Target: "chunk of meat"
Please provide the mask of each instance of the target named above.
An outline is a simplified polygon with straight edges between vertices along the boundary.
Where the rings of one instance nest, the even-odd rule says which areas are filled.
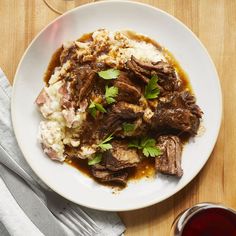
[[[102,182],[114,182],[118,183],[122,185],[126,185],[128,176],[128,172],[125,170],[113,171],[106,169],[106,167],[102,165],[98,164],[97,164],[93,166],[92,165],[91,172],[92,170],[92,175],[98,180]]]
[[[130,77],[129,73],[122,71],[120,71],[120,73],[118,77],[115,81],[116,83],[116,81],[123,82],[130,85],[134,86],[134,85]]]
[[[155,166],[156,170],[164,174],[173,175],[180,177],[183,175],[183,171],[181,167],[182,143],[181,145],[180,139],[176,136],[160,136],[157,141],[157,145],[161,150],[162,154],[160,156],[156,157],[155,158]]]
[[[88,98],[96,82],[96,72],[89,66],[82,66],[78,68],[74,68],[74,64],[72,67],[72,71],[70,71],[70,75],[62,87],[59,91],[63,96],[61,103],[62,107],[69,109],[69,108],[74,107],[76,108],[81,107],[81,103],[84,102],[85,98]]]
[[[81,101],[91,92],[92,88],[96,81],[96,73],[94,71],[90,71],[88,75],[87,73],[87,77],[80,89],[79,92],[79,101]]]
[[[166,109],[162,108],[157,110],[151,120],[151,125],[154,130],[156,130],[159,128],[166,129],[164,128],[170,129],[179,130],[177,131],[188,133],[191,135],[195,135],[196,134],[200,124],[200,120],[196,115],[192,114],[190,110],[186,109],[179,108],[173,109]]]
[[[133,114],[137,117],[142,115],[143,113],[143,108],[137,105],[125,102],[118,102],[115,106],[114,104],[112,111],[116,112],[116,113],[125,115],[124,112],[125,110],[127,113],[131,113]]]
[[[137,166],[137,165],[140,161],[140,159],[138,153],[136,149],[129,149],[127,144],[126,142],[116,141],[114,142],[112,142],[112,149],[105,152],[104,155],[104,162],[107,169],[114,171],[120,170],[125,168]]]
[[[168,63],[163,61],[159,61],[154,64],[148,63],[144,63],[138,60],[133,56],[132,55],[131,60],[132,60],[139,66],[145,70],[147,70],[149,71],[149,75],[151,74],[150,72],[154,71],[158,73],[158,75],[163,76],[163,75],[167,76],[170,75],[174,75],[174,71],[175,73],[173,66],[172,66]]]
[[[121,71],[119,76],[114,82],[114,86],[116,86],[117,87],[119,91],[118,96],[116,100],[119,101],[123,101],[131,103],[138,103],[139,100],[141,96],[141,88],[133,83],[130,78],[129,79],[128,73],[124,72]]]
[[[148,83],[149,79],[148,77],[150,77],[150,72],[148,70],[144,70],[142,67],[138,66],[136,62],[135,63],[134,58],[132,55],[131,60],[128,60],[126,64],[126,67],[132,72],[146,84]]]
[[[113,106],[112,111],[110,112],[104,120],[102,125],[101,126],[100,130],[103,135],[112,133],[118,129],[120,129],[123,122],[126,122],[133,121],[143,116],[143,112],[142,108],[136,105],[127,103],[125,102],[120,102],[114,105]]]
[[[158,82],[159,86],[163,89],[167,91],[173,91],[177,90],[181,87],[182,83],[182,81],[178,78],[177,78],[174,67],[167,62],[161,61],[159,61],[155,64],[151,64],[144,63],[138,60],[133,56],[132,55],[131,60],[130,59],[127,63],[127,68],[131,71],[145,83],[148,83],[152,75],[157,75],[159,79]]]
[[[61,87],[58,92],[62,95],[62,98],[60,102],[62,107],[68,109],[73,108],[75,105],[75,100],[74,102],[73,97],[71,89],[72,85],[71,87],[71,82],[68,81],[64,83]]]
[[[89,98],[89,96],[94,87],[97,78],[95,70],[91,68],[91,66],[87,64],[79,67],[77,67],[76,62],[70,75],[71,75],[70,79],[72,80],[71,83],[70,90],[73,95],[74,101],[76,101],[77,108],[78,107],[79,107],[81,102],[86,98]]]
[[[124,101],[132,103],[138,103],[139,100],[141,96],[141,92],[135,87],[124,82],[117,81],[114,85],[118,88],[119,92],[117,99],[117,101]]]
[[[45,89],[42,89],[40,93],[36,99],[36,101],[35,101],[38,106],[40,106],[46,103],[50,98],[49,98],[47,93],[46,93]]]
[[[199,118],[203,117],[202,116],[202,112],[198,105],[196,103],[196,99],[191,93],[187,91],[182,91],[184,92],[177,92],[169,93],[163,97],[160,98],[158,107],[161,108],[169,108],[167,109],[176,108],[182,108],[190,110],[191,112]]]
[[[200,124],[200,119],[202,116],[202,112],[198,105],[196,104],[196,100],[194,96],[187,91],[182,92],[177,92],[169,93],[159,99],[159,103],[155,114],[152,119],[153,124],[156,128],[163,127],[172,128],[180,131],[189,133],[191,136],[196,134]]]

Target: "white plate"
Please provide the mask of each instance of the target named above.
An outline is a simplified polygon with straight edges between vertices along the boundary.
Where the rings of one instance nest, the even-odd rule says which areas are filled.
[[[35,172],[48,186],[61,195],[74,202],[92,208],[111,211],[119,211],[137,209],[157,203],[171,196],[181,189],[193,179],[205,164],[215,144],[220,126],[222,109],[222,99],[220,86],[216,70],[206,50],[197,38],[188,28],[175,18],[160,10],[149,6],[137,3],[124,1],[108,1],[83,6],[73,10],[58,18],[38,34],[26,51],[18,67],[14,81],[12,104],[12,117],[15,133],[20,147],[27,161]],[[178,181],[174,178],[159,175],[155,180],[144,180],[132,183],[118,194],[113,194],[111,189],[96,183],[91,179],[82,174],[74,168],[65,164],[59,164],[50,160],[43,153],[37,141],[37,135],[38,127],[41,117],[34,103],[36,97],[43,86],[42,78],[52,54],[63,42],[76,39],[86,32],[94,31],[99,28],[107,28],[111,30],[128,29],[147,35],[169,49],[189,76],[192,86],[197,98],[197,102],[204,112],[204,120],[205,132],[202,137],[197,137],[191,142],[185,146],[182,158],[182,164],[185,175]]]

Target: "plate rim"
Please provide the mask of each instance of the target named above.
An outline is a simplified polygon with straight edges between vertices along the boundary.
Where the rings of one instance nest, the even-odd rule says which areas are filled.
[[[30,43],[24,52],[19,62],[14,76],[12,89],[11,106],[11,117],[13,128],[17,142],[22,153],[27,163],[36,175],[48,186],[55,192],[67,199],[77,204],[93,209],[105,211],[127,211],[139,209],[153,205],[161,202],[173,196],[182,189],[192,182],[193,180],[199,173],[203,168],[209,159],[212,152],[216,144],[219,134],[222,122],[222,113],[223,109],[222,96],[222,91],[219,76],[215,65],[209,53],[206,48],[197,36],[182,22],[177,18],[165,11],[157,7],[152,6],[144,3],[136,2],[121,0],[114,0],[110,1],[102,1],[90,3],[85,4],[72,9],[61,15],[57,17],[39,31]],[[178,186],[175,187],[174,191],[170,191],[165,195],[157,200],[153,199],[152,201],[143,202],[135,205],[137,206],[123,208],[119,207],[108,208],[104,207],[87,205],[87,204],[83,202],[76,201],[71,197],[66,195],[61,191],[55,190],[51,183],[47,182],[44,177],[37,173],[35,169],[31,166],[29,160],[22,147],[25,145],[21,145],[20,136],[17,130],[16,119],[14,105],[15,98],[16,82],[19,71],[22,63],[26,55],[34,43],[43,32],[58,20],[70,14],[78,9],[85,8],[94,5],[112,4],[117,3],[132,5],[137,7],[137,5],[157,11],[171,18],[187,30],[192,36],[199,44],[203,50],[209,61],[214,73],[216,77],[216,85],[218,90],[219,96],[218,102],[220,106],[219,108],[219,118],[217,126],[215,132],[216,134],[212,141],[212,144],[208,150],[207,155],[206,153],[207,158],[202,162],[202,166],[191,176],[191,179]]]

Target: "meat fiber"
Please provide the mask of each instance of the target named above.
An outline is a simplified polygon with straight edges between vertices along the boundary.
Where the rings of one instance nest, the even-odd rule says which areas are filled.
[[[137,166],[138,163],[140,163],[140,158],[136,149],[132,149],[128,148],[128,146],[126,142],[122,142],[116,141],[117,142],[112,142],[112,149],[107,151],[104,155],[104,162],[107,169],[114,171],[120,170],[125,168]]]
[[[160,149],[162,153],[159,157],[155,157],[155,166],[156,170],[164,174],[173,175],[180,177],[183,175],[183,171],[181,167],[181,163],[182,145],[180,140],[177,136],[173,136],[169,135],[170,136],[160,136],[157,141],[157,145]]]
[[[127,180],[128,176],[128,172],[124,170],[118,171],[113,171],[109,170],[105,167],[99,164],[95,164],[97,165],[92,166],[91,171],[92,171],[92,175],[99,181],[104,182],[114,182],[122,185],[126,185]]]

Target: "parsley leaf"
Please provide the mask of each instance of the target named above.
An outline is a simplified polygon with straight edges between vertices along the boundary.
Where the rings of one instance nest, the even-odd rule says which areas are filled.
[[[92,101],[88,108],[89,113],[95,118],[96,118],[97,109],[96,111],[96,109],[94,101],[93,103]]]
[[[109,69],[107,70],[98,72],[98,75],[102,78],[106,80],[116,79],[118,77],[120,73],[120,71],[116,69]]]
[[[111,97],[107,97],[106,100],[108,104],[110,104],[116,102],[116,100],[115,99]]]
[[[104,140],[100,143],[98,144],[98,148],[99,147],[104,151],[108,150],[112,148],[112,145],[109,143],[108,142],[114,138],[112,135],[113,134],[110,135]]]
[[[88,108],[90,110],[88,110],[91,115],[95,118],[96,118],[97,111],[99,111],[103,113],[106,113],[107,112],[105,108],[100,104],[93,101],[92,100]]]
[[[154,146],[155,147],[150,146],[148,147],[143,148],[143,153],[147,158],[148,156],[155,157],[161,155],[161,152],[159,148]]]
[[[105,93],[105,97],[108,104],[114,103],[116,100],[113,98],[116,97],[118,94],[118,88],[114,86],[110,87],[106,86],[105,89],[106,89]]]
[[[125,123],[122,124],[122,126],[125,133],[126,131],[126,133],[134,131],[135,127],[135,124],[125,122]]]
[[[88,165],[94,165],[100,163],[102,159],[102,154],[100,153],[96,153],[98,154],[94,154],[92,160],[91,158],[88,162]]]
[[[97,110],[103,113],[106,113],[107,112],[105,108],[100,104],[99,103],[95,103],[95,106]]]
[[[146,137],[145,137],[141,139],[140,146],[142,147],[151,146],[155,146],[156,142],[155,139],[150,139]]]
[[[145,87],[145,92],[144,94],[145,98],[150,99],[152,99],[157,98],[160,92],[160,91],[157,85],[158,77],[154,75],[149,81],[147,85]]]
[[[128,147],[132,147],[140,149],[142,149],[144,156],[149,157],[149,156],[154,157],[161,155],[161,150],[157,147],[156,146],[156,141],[153,139],[147,138],[149,137],[145,137],[140,140],[137,140],[137,139],[130,141],[132,142],[128,144]]]
[[[106,151],[112,148],[112,145],[108,143],[104,143],[106,144],[99,144],[98,146],[104,151]]]

